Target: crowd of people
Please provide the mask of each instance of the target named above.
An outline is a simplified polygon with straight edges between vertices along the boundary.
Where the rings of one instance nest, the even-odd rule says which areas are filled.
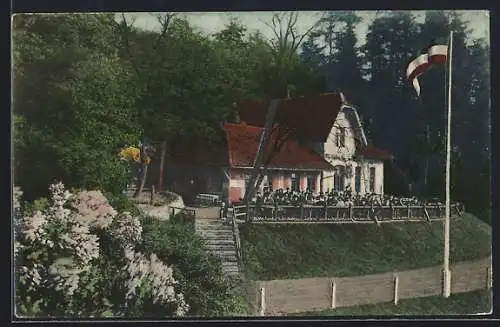
[[[438,199],[424,199],[413,197],[398,197],[391,195],[378,195],[373,193],[361,195],[353,193],[348,187],[343,191],[328,190],[315,195],[310,191],[292,191],[289,189],[282,189],[272,190],[267,188],[262,192],[258,192],[252,201],[252,204],[259,205],[276,205],[281,206],[285,205],[290,206],[313,205],[344,206],[405,206],[410,205],[414,206],[425,205],[443,205]]]
[[[347,207],[351,206],[356,207],[360,206],[387,207],[391,206],[396,207],[405,206],[430,206],[437,205],[441,206],[445,204],[437,198],[418,198],[414,196],[406,197],[399,197],[392,195],[379,195],[374,193],[361,195],[353,192],[348,187],[343,191],[329,190],[315,194],[310,191],[293,191],[289,189],[278,189],[274,190],[266,188],[261,192],[257,192],[256,196],[252,199],[251,203],[259,213],[263,211],[265,206],[271,206],[273,215],[283,213],[285,209],[284,206],[303,207],[309,205],[317,206],[340,207]],[[221,217],[227,217],[228,207],[224,202],[221,206]],[[241,199],[239,204],[243,204],[243,199]],[[236,202],[232,205],[238,205]]]

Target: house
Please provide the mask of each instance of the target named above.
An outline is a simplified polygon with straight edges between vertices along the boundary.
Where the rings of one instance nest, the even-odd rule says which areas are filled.
[[[238,202],[244,197],[247,184],[253,169],[253,164],[263,128],[242,123],[228,123],[221,124],[223,136],[220,141],[210,144],[206,141],[201,140],[174,145],[170,152],[165,171],[165,182],[169,189],[182,195],[188,202],[193,199],[195,195],[200,193],[219,194],[230,203]],[[334,169],[323,157],[309,148],[301,145],[295,139],[285,139],[278,152],[272,151],[280,140],[284,130],[277,125],[273,130],[266,151],[269,160],[260,189],[262,191],[266,187],[300,190],[310,190],[317,194],[320,190],[321,173]],[[155,167],[150,171],[158,171]],[[152,181],[156,178],[149,176]]]
[[[368,142],[356,108],[348,103],[342,95],[325,93],[317,97],[303,97],[294,99],[288,110],[298,112],[288,116],[284,109],[276,119],[285,124],[290,123],[290,118],[294,118],[305,126],[299,138],[304,145],[312,149],[331,164],[333,169],[324,170],[320,177],[318,190],[325,192],[332,190],[343,191],[347,186],[354,192],[361,195],[371,193],[384,194],[384,161],[393,159],[391,154],[384,150],[376,148]],[[241,105],[239,113],[241,119],[258,126],[263,126],[265,121],[265,113],[269,104],[247,101]],[[311,107],[317,109],[316,111],[307,110]],[[341,102],[335,102],[337,95]],[[317,117],[321,119],[312,119]]]
[[[383,161],[391,158],[389,153],[369,145],[365,135],[356,109],[348,104],[337,94],[324,94],[316,96],[295,98],[285,101],[278,110],[265,152],[267,163],[261,187],[270,187],[274,189],[309,190],[316,194],[330,190],[343,190],[348,186],[355,192],[360,194],[371,193],[383,194]],[[221,124],[221,139],[211,143],[201,140],[178,143],[169,150],[164,181],[172,191],[180,193],[188,200],[198,193],[214,193],[219,194],[230,203],[238,202],[244,197],[247,184],[252,172],[269,103],[265,102],[246,101],[238,105],[239,122],[228,122]]]
[[[339,191],[343,190],[347,187],[355,193],[362,195],[371,193],[384,194],[384,161],[392,158],[391,154],[386,151],[377,148],[369,144],[367,140],[356,109],[352,106],[344,104],[338,114],[326,142],[320,145],[322,156],[335,168],[331,171],[324,171],[322,178],[323,181],[322,186],[322,191],[334,190]]]
[[[278,125],[273,130],[266,151],[268,162],[261,186],[261,190],[266,187],[288,189],[299,191],[311,190],[314,194],[320,192],[320,179],[323,171],[334,169],[324,158],[309,148],[301,145],[295,139],[286,139],[278,152],[272,151],[279,140],[280,133],[284,133]],[[244,197],[247,184],[253,169],[253,164],[258,148],[262,127],[248,125],[244,123],[226,123],[223,127],[225,131],[229,155],[228,186],[227,190],[229,202],[234,202]]]

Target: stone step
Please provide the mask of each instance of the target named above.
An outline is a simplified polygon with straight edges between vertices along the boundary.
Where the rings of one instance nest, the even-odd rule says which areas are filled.
[[[211,226],[203,225],[205,226],[196,226],[195,230],[200,231],[228,231],[232,232],[232,228],[225,226],[219,226],[215,225]]]
[[[233,235],[200,235],[203,240],[207,243],[213,243],[219,241],[219,240],[223,242],[223,243],[232,242],[234,241],[234,239]]]
[[[224,272],[225,271],[239,271],[239,269],[237,265],[233,265],[231,266],[225,265],[227,266],[222,266]]]
[[[224,242],[233,241],[234,241],[234,237],[231,233],[231,235],[227,234],[229,235],[200,235],[201,238],[207,242],[212,242],[220,240]]]
[[[207,245],[233,245],[234,247],[234,241],[233,237],[229,237],[231,238],[206,238],[204,242]]]
[[[202,238],[206,244],[213,244],[218,242],[219,240],[220,242],[225,244],[234,242],[234,239],[232,235],[227,235],[223,236],[215,236],[203,237],[202,235]]]
[[[222,235],[232,235],[234,231],[230,230],[210,230],[206,229],[200,230],[202,229],[196,231],[199,232],[197,233],[204,235],[211,235],[215,236]]]
[[[212,252],[212,255],[218,258],[222,262],[230,262],[235,261],[233,262],[238,262],[238,260],[236,258],[236,254],[232,254],[222,255],[215,253]]]
[[[236,248],[235,247],[234,242],[228,243],[217,243],[213,242],[215,243],[208,243],[210,244],[205,243],[206,248],[213,250],[221,250],[228,249],[232,250]]]
[[[196,231],[198,234],[207,235],[224,235],[233,234],[233,231],[231,230],[213,229],[196,229]]]
[[[214,253],[212,253],[216,256],[222,261],[220,262],[238,262],[238,258],[237,260],[236,255],[237,254],[231,255],[220,256]]]
[[[221,226],[225,227],[232,228],[232,225],[226,224],[219,222],[205,222],[195,221],[195,225],[200,226]]]
[[[216,254],[226,252],[236,253],[234,247],[228,246],[206,246],[207,250],[211,252]]]
[[[233,247],[232,249],[211,249],[210,252],[216,255],[221,256],[236,256],[236,251]]]
[[[232,262],[222,262],[222,265],[223,269],[234,269],[232,268],[238,269],[238,265],[237,262],[236,262],[230,261]]]

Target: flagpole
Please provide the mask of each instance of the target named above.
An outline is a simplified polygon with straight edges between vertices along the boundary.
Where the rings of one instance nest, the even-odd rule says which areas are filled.
[[[444,227],[444,251],[443,274],[443,295],[446,299],[450,296],[451,290],[451,274],[449,266],[450,238],[450,190],[451,146],[451,101],[452,79],[452,60],[453,38],[453,31],[450,31],[447,61],[448,65],[447,109],[447,132],[446,155],[446,201]]]

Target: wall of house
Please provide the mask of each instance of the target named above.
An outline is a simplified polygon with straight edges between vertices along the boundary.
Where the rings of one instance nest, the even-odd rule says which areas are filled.
[[[264,188],[269,186],[273,189],[283,189],[292,188],[292,174],[296,174],[298,182],[299,189],[304,191],[307,190],[307,177],[314,179],[314,189],[311,191],[316,194],[320,189],[319,185],[320,181],[320,172],[301,172],[293,171],[269,170],[263,180],[258,191],[263,192]],[[230,176],[231,178],[228,185],[228,199],[229,203],[238,202],[245,197],[246,180],[250,178],[251,170],[249,169],[239,169],[235,168],[230,170]]]
[[[331,159],[338,158],[346,160],[352,158],[355,154],[356,149],[355,146],[355,135],[353,127],[351,122],[347,119],[346,114],[342,111],[340,111],[335,121],[331,131],[323,147],[324,149],[324,153],[326,160]],[[345,147],[338,147],[336,143],[336,139],[337,133],[341,129],[345,129]]]
[[[326,141],[323,146],[325,159],[334,167],[344,167],[344,171],[347,173],[344,180],[344,187],[349,186],[352,191],[356,192],[356,181],[355,170],[357,166],[361,167],[361,177],[360,194],[371,193],[370,188],[370,183],[369,172],[371,167],[375,167],[375,187],[374,192],[377,194],[384,194],[384,178],[383,161],[365,159],[355,160],[354,157],[356,153],[356,145],[360,141],[356,142],[356,138],[362,138],[355,128],[357,123],[353,119],[348,117],[344,111],[340,111],[336,119],[333,127]],[[322,191],[325,192],[334,189],[334,171],[324,171],[323,176]],[[345,129],[345,140],[344,147],[337,146],[337,133],[340,128]]]
[[[384,195],[384,169],[382,161],[370,160],[366,159],[361,161],[349,160],[334,159],[330,162],[334,167],[338,166],[345,167],[345,171],[351,173],[346,173],[344,181],[344,185],[345,187],[349,186],[352,192],[356,193],[356,167],[361,167],[360,186],[360,190],[359,194],[362,195],[373,192],[370,191],[370,168],[375,168],[375,184],[374,193]],[[334,189],[334,171],[325,171],[323,174],[323,186],[322,191],[327,192]]]

